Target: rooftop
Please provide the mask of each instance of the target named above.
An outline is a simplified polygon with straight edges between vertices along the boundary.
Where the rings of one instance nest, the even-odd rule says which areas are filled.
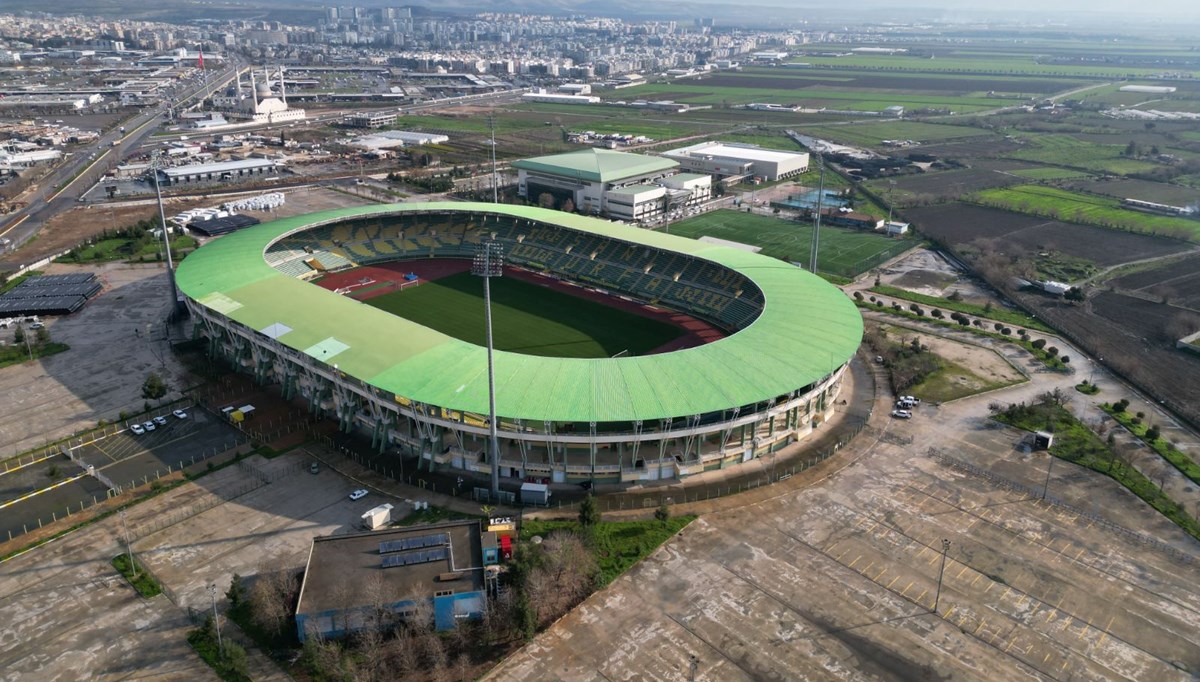
[[[520,169],[558,175],[564,175],[583,180],[598,182],[614,182],[642,175],[665,171],[678,167],[678,163],[673,160],[630,153],[603,149],[590,148],[573,152],[529,158],[513,162],[512,166]]]
[[[460,521],[447,523],[314,538],[300,598],[296,613],[312,614],[330,610],[383,603],[389,604],[409,599],[415,591],[426,597],[432,597],[435,591],[450,590],[457,592],[479,591],[483,589],[482,552],[480,541],[480,521]],[[380,553],[381,543],[429,536],[448,534],[450,551],[445,559],[382,569],[382,558],[406,552]],[[440,574],[462,572],[461,580],[437,581]],[[380,585],[383,590],[376,592],[373,583]],[[372,576],[382,579],[376,583]]]
[[[806,152],[769,149],[751,145],[732,144],[717,142],[704,142],[694,145],[664,152],[665,156],[708,156],[732,158],[743,160],[775,162],[790,160],[800,156],[806,156]]]
[[[168,176],[177,176],[210,173],[215,173],[277,165],[276,162],[268,159],[246,159],[238,160],[189,165],[166,168],[161,171]]]

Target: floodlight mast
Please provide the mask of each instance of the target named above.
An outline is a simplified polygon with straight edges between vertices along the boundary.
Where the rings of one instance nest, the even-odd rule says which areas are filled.
[[[490,291],[490,278],[502,276],[503,260],[503,250],[501,244],[490,238],[480,245],[473,259],[472,274],[482,277],[484,282],[489,411],[489,456],[491,467],[490,500],[494,502],[499,500],[499,442],[497,432],[497,419],[495,389],[493,348],[493,336]]]
[[[810,272],[816,274],[818,271],[818,266],[820,229],[823,206],[825,165],[820,151],[815,149],[819,172],[819,183],[813,234],[811,240],[809,266]]]
[[[160,189],[159,172],[166,167],[159,151],[154,151],[151,155],[149,169],[153,178],[160,218],[160,224],[164,245],[169,288],[170,302],[169,316],[173,321],[178,305],[178,296],[171,252],[163,202]]]

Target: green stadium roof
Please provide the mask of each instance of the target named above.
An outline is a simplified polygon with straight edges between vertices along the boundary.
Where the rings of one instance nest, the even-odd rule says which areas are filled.
[[[225,236],[202,247],[182,261],[176,277],[180,290],[194,301],[252,329],[275,336],[280,343],[397,396],[450,409],[483,414],[488,413],[486,350],[274,270],[263,260],[266,248],[284,235],[303,229],[365,216],[430,211],[494,213],[528,219],[690,255],[727,266],[749,278],[764,292],[765,310],[745,329],[710,344],[662,354],[611,359],[550,358],[507,352],[496,352],[497,412],[505,418],[584,422],[614,422],[697,415],[768,400],[817,382],[851,357],[861,342],[863,323],[857,308],[841,291],[811,273],[762,255],[582,216],[532,207],[448,202],[435,202],[349,208],[285,218]]]
[[[573,152],[529,158],[512,162],[512,166],[519,169],[569,177],[596,182],[616,182],[629,178],[670,170],[679,167],[678,162],[664,158],[602,149],[591,148]]]

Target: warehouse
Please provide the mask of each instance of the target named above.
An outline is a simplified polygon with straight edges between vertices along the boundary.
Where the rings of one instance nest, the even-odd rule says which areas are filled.
[[[518,170],[518,194],[540,203],[545,203],[544,195],[550,195],[561,208],[569,198],[575,210],[585,213],[607,214],[624,219],[643,219],[636,216],[650,217],[662,211],[665,193],[660,186],[652,189],[645,186],[660,184],[663,179],[676,174],[679,164],[672,160],[610,150],[592,149],[520,160],[511,165]]]
[[[790,152],[759,147],[755,145],[714,142],[704,142],[690,146],[664,152],[664,156],[677,161],[685,170],[724,177],[739,176],[758,176],[768,181],[783,179],[806,172],[809,166],[809,154],[800,152]]]
[[[160,169],[158,173],[160,182],[167,185],[183,183],[224,181],[252,175],[273,174],[277,172],[277,162],[266,159],[247,159],[241,160],[196,164]]]

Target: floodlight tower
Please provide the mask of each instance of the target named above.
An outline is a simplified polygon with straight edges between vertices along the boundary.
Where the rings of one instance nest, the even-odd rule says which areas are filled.
[[[490,501],[497,501],[499,497],[499,442],[497,432],[497,420],[494,373],[492,315],[490,293],[490,278],[502,276],[503,260],[503,246],[492,238],[480,245],[473,259],[471,274],[482,277],[484,282],[489,409],[489,455],[491,470]]]
[[[820,151],[816,151],[816,156],[819,169],[819,183],[814,225],[814,229],[811,241],[809,265],[811,273],[817,274],[818,269],[817,265],[819,252],[819,236],[823,205],[825,165]]]
[[[498,196],[498,182],[497,167],[494,111],[489,114],[488,118],[491,136],[490,144],[491,148],[491,178],[493,190],[493,203],[499,203]]]
[[[160,224],[164,244],[170,299],[170,318],[174,318],[175,313],[178,306],[178,295],[176,286],[175,277],[163,202],[161,194],[159,179],[159,172],[166,167],[159,151],[154,151],[151,155],[149,169],[153,179],[160,216]]]

